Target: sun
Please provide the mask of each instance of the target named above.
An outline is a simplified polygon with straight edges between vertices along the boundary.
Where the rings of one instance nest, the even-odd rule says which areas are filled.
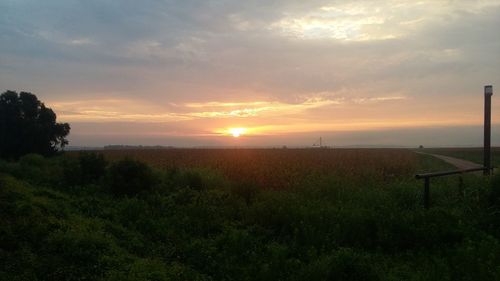
[[[244,134],[246,132],[246,128],[231,128],[227,131],[234,137],[237,138]]]

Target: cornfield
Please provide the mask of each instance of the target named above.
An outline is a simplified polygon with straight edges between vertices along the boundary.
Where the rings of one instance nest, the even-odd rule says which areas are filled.
[[[249,181],[268,188],[278,188],[289,187],[306,178],[324,175],[336,175],[346,178],[358,178],[367,176],[375,180],[385,180],[396,177],[406,176],[415,171],[417,163],[417,156],[412,151],[401,149],[130,149],[132,150],[104,150],[104,156],[111,161],[129,157],[146,162],[156,167],[169,169],[174,167],[185,168],[198,168],[215,170],[230,179],[237,181]]]

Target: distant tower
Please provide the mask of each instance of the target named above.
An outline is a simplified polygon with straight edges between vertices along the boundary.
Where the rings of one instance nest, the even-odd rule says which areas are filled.
[[[313,143],[312,147],[319,148],[323,148],[322,137],[320,137],[318,141],[318,142]]]

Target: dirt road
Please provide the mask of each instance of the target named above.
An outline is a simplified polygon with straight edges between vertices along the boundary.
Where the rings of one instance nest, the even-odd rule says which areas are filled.
[[[430,155],[432,156],[442,160],[456,167],[461,170],[465,169],[480,168],[482,167],[482,165],[469,161],[461,159],[448,156],[441,155],[435,154],[421,153],[424,154]]]

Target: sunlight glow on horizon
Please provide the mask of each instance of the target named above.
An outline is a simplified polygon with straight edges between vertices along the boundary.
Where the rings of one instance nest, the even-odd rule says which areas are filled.
[[[238,137],[244,135],[255,137],[271,137],[297,133],[306,134],[317,132],[350,132],[396,128],[414,128],[465,125],[478,125],[482,123],[481,115],[476,115],[466,111],[449,112],[443,116],[443,109],[438,108],[425,115],[420,114],[419,105],[414,103],[414,98],[409,99],[403,95],[360,96],[348,98],[339,94],[319,93],[309,95],[296,102],[258,101],[237,102],[217,101],[177,104],[165,107],[158,104],[131,99],[109,99],[66,102],[49,102],[57,113],[59,120],[72,123],[76,122],[81,123],[90,122],[116,124],[130,122],[141,124],[151,124],[146,135],[164,135],[207,138],[214,136],[229,136]],[[466,104],[476,104],[478,110],[482,108],[481,100],[475,99],[472,101],[460,101]],[[409,106],[413,107],[411,111],[404,110]],[[418,103],[425,104],[425,100],[420,99]],[[253,114],[243,114],[252,110]],[[399,115],[405,118],[392,118]],[[112,135],[109,131],[103,134]],[[476,110],[470,106],[469,110]],[[157,126],[156,133],[153,126]],[[356,112],[365,112],[357,115]],[[89,126],[88,132],[92,132]]]
[[[246,128],[231,128],[228,130],[231,135],[235,138],[237,138],[244,134],[247,130]]]

